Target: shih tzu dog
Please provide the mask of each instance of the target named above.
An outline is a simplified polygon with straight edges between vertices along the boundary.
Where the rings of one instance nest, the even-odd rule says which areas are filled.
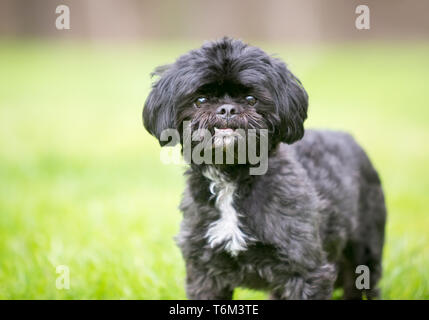
[[[269,291],[273,299],[329,299],[334,288],[343,288],[344,299],[378,298],[379,292],[377,286],[382,270],[382,253],[386,212],[383,192],[378,174],[365,153],[348,133],[328,131],[304,130],[303,123],[307,116],[308,96],[301,83],[288,69],[282,61],[267,54],[260,49],[229,38],[209,43],[178,58],[173,64],[157,68],[155,74],[160,77],[154,84],[145,104],[143,115],[145,128],[160,141],[161,145],[180,143],[183,151],[205,141],[203,147],[188,153],[187,185],[180,208],[184,214],[181,229],[176,239],[186,263],[186,291],[189,299],[231,299],[236,286]],[[253,150],[260,159],[266,158],[266,166],[252,162],[248,154],[238,160],[236,146],[243,140],[244,149]],[[356,286],[356,267],[364,265],[369,271],[369,284],[362,289]],[[224,155],[230,150],[232,162],[213,161],[213,153]],[[252,149],[250,136],[259,144]],[[169,130],[175,130],[176,134],[163,134]]]

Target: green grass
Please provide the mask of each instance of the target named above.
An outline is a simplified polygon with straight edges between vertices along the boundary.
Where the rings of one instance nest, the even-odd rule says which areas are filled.
[[[155,66],[169,62],[194,45],[184,44],[150,43],[139,46],[96,46],[63,43],[12,42],[0,41],[0,299],[184,299],[184,264],[172,238],[177,233],[181,216],[177,208],[184,183],[182,166],[162,165],[159,159],[159,145],[143,128],[140,116],[143,103],[150,87],[149,74]],[[429,116],[427,78],[429,74],[429,45],[419,44],[395,45],[365,44],[360,46],[302,47],[263,46],[270,52],[277,52],[302,80],[310,95],[310,108],[307,126],[349,130],[365,148],[382,176],[388,204],[387,240],[384,254],[383,299],[429,299],[429,196],[429,160],[427,123]],[[55,285],[57,265],[67,265],[70,269],[70,290],[57,290]],[[234,297],[245,299],[265,298],[265,293],[239,290]]]

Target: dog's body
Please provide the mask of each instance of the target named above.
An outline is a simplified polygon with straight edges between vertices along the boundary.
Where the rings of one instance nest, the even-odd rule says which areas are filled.
[[[381,258],[385,213],[383,195],[377,174],[363,151],[348,134],[334,132],[307,131],[303,139],[292,145],[281,144],[278,151],[270,157],[267,174],[259,176],[249,176],[243,168],[236,168],[221,178],[209,179],[203,172],[209,169],[198,166],[190,169],[188,182],[181,208],[184,214],[181,230],[177,239],[186,261],[188,278],[188,294],[190,298],[205,299],[230,299],[234,288],[240,286],[270,290],[273,297],[298,299],[307,298],[325,299],[330,296],[334,281],[339,273],[337,284],[343,287],[346,298],[361,298],[361,292],[355,288],[355,270],[358,265],[367,265],[370,270],[371,289],[365,293],[370,297],[377,296],[376,284],[381,274]],[[233,206],[239,217],[239,228],[245,235],[246,247],[236,253],[228,250],[229,239],[212,249],[207,236],[211,223],[221,220],[222,212],[216,204],[217,198],[210,191],[211,182],[219,183],[217,193],[222,192],[223,183],[234,184]]]
[[[168,127],[181,128],[183,120],[190,119],[196,127],[204,126],[211,130],[219,126],[228,133],[236,128],[272,128],[269,133],[268,171],[262,175],[249,175],[250,164],[192,164],[187,172],[188,180],[181,207],[184,217],[177,240],[186,262],[188,297],[192,299],[231,299],[234,288],[239,286],[270,291],[273,298],[284,299],[329,299],[335,286],[344,288],[344,298],[362,298],[363,292],[355,287],[356,267],[363,264],[370,269],[370,288],[364,291],[367,298],[378,297],[377,283],[381,275],[381,261],[386,210],[379,178],[365,153],[348,134],[325,131],[307,131],[304,137],[302,124],[306,116],[307,95],[297,80],[281,62],[268,56],[259,49],[245,45],[240,41],[224,39],[205,46],[182,57],[164,73],[154,87],[147,101],[144,113],[145,127],[159,139],[161,130]],[[189,102],[208,90],[214,98],[198,98],[198,104]],[[245,97],[250,104],[245,104],[241,97],[249,92],[257,94]],[[225,115],[225,106],[234,108],[234,113]],[[192,97],[184,98],[186,89]],[[198,82],[203,85],[204,90],[199,89]],[[227,77],[234,77],[231,84]]]

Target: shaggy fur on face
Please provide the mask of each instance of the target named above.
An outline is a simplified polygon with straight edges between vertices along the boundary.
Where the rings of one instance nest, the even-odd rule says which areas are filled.
[[[186,288],[189,299],[230,299],[235,287],[268,290],[274,299],[329,299],[335,286],[343,288],[345,299],[375,298],[380,295],[377,286],[382,270],[381,262],[386,212],[383,193],[378,175],[365,153],[349,134],[338,132],[304,130],[303,123],[307,116],[308,97],[300,82],[279,59],[273,58],[257,48],[229,38],[209,43],[180,57],[171,65],[159,68],[155,72],[159,77],[147,99],[143,112],[144,124],[147,130],[160,140],[161,132],[167,128],[182,130],[184,121],[189,121],[193,130],[204,128],[215,134],[240,129],[266,129],[268,133],[268,171],[262,175],[249,175],[250,164],[209,165],[191,163],[186,175],[187,183],[181,206],[183,219],[177,241],[186,263]],[[366,265],[370,271],[370,289],[358,290],[355,286],[357,265]],[[225,117],[225,108],[229,108]]]

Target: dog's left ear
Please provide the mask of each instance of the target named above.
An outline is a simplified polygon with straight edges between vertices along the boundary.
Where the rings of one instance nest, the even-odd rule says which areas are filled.
[[[277,103],[278,113],[280,120],[279,132],[281,141],[290,144],[302,138],[304,134],[304,128],[303,123],[307,117],[308,101],[308,96],[299,79],[292,74],[283,62],[276,60],[274,64],[279,81],[277,83]]]
[[[143,111],[143,122],[147,131],[157,138],[161,146],[164,146],[169,141],[161,141],[161,133],[167,129],[176,129],[175,118],[175,111],[173,98],[174,96],[174,88],[173,84],[174,76],[169,71],[169,65],[159,67],[151,74],[160,77],[158,81],[153,84],[152,89],[148,97],[147,97]]]

